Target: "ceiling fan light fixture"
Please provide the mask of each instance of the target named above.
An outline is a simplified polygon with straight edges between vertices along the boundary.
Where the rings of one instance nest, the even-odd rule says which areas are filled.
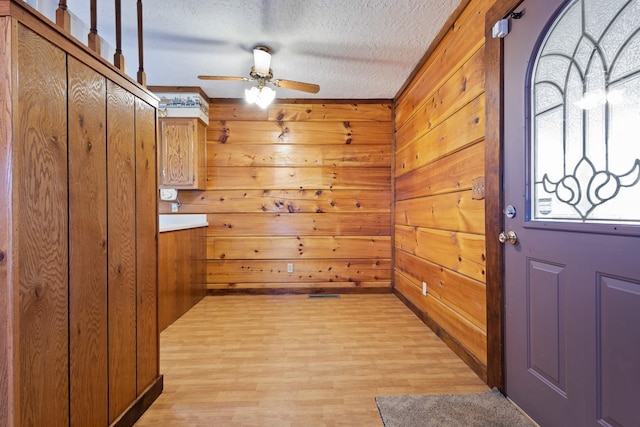
[[[248,103],[252,104],[256,104],[263,109],[267,107],[274,100],[276,93],[274,90],[268,87],[264,86],[261,88],[253,87],[249,89],[245,89],[245,98]]]

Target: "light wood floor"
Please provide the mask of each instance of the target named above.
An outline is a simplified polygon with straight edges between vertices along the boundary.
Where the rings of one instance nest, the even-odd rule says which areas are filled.
[[[316,299],[294,295],[270,296],[208,296],[161,334],[161,371],[164,375],[164,392],[135,425],[142,426],[382,426],[374,398],[381,395],[457,393],[485,392],[489,388],[407,308],[393,295],[343,295],[337,299]]]

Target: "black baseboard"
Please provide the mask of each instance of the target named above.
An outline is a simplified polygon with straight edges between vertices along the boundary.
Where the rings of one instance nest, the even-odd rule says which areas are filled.
[[[478,359],[444,329],[432,318],[425,312],[394,288],[394,294],[426,325],[459,357],[486,383],[487,381],[487,366]]]

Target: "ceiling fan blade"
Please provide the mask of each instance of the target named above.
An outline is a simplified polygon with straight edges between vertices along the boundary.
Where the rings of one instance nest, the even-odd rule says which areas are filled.
[[[277,79],[270,82],[278,87],[311,93],[318,93],[320,89],[319,85],[314,84],[295,81],[289,80]]]
[[[221,76],[216,76],[200,75],[197,77],[202,80],[215,80],[236,81],[250,81],[251,79],[244,77]]]

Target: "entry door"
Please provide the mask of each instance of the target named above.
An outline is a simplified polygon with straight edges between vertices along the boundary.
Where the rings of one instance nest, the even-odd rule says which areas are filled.
[[[515,10],[524,14],[511,18],[511,32],[504,40],[504,155],[505,257],[505,360],[506,394],[543,426],[640,426],[640,0],[526,0]]]

